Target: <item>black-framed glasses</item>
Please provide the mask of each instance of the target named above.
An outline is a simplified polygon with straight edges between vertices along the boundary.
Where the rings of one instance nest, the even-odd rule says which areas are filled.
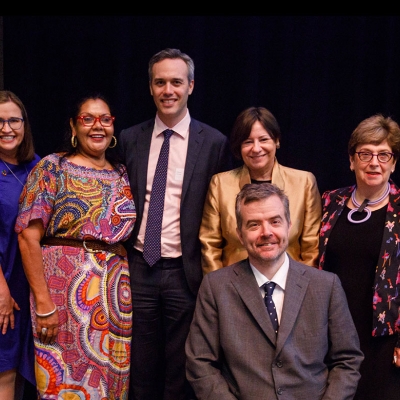
[[[388,152],[382,152],[375,154],[371,152],[355,152],[358,156],[361,162],[369,162],[374,158],[372,157],[376,156],[379,162],[385,163],[391,160],[394,155],[394,153]]]
[[[24,119],[23,118],[13,117],[6,120],[0,118],[0,130],[4,128],[5,123],[8,123],[9,127],[14,130],[20,129],[21,128],[24,121]]]
[[[97,122],[95,121],[99,121],[102,126],[105,127],[111,127],[115,119],[115,117],[107,115],[105,115],[98,117],[94,117],[89,115],[85,115],[83,116],[78,116],[77,119],[81,121],[81,123],[85,126],[92,126]]]

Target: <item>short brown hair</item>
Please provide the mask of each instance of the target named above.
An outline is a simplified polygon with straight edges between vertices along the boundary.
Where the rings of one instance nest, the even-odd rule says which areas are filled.
[[[394,159],[397,160],[400,154],[400,128],[397,122],[390,117],[385,117],[381,114],[376,114],[360,122],[359,124],[352,133],[348,145],[348,152],[350,156],[354,155],[358,145],[363,144],[372,144],[377,145],[386,139],[394,154]]]
[[[279,125],[273,114],[267,109],[263,107],[249,107],[241,112],[237,117],[234,123],[230,136],[230,144],[233,155],[240,160],[242,159],[241,152],[241,144],[250,137],[251,130],[255,122],[259,121],[264,128],[269,134],[275,143],[279,142],[281,137],[281,133]]]
[[[235,212],[237,222],[237,226],[240,231],[243,221],[241,213],[241,209],[242,201],[244,205],[245,204],[266,199],[274,195],[278,196],[282,202],[284,206],[285,212],[285,218],[290,225],[290,219],[289,200],[286,194],[280,188],[273,184],[267,183],[262,183],[260,184],[245,184],[241,190],[236,197]]]

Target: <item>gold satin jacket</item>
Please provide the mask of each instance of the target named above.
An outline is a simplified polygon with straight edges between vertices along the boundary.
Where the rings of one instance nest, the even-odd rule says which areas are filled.
[[[235,202],[237,194],[246,183],[252,183],[248,168],[244,165],[236,169],[216,174],[211,179],[205,202],[202,220],[199,235],[202,247],[202,264],[203,274],[213,271],[247,258],[248,254],[238,239],[236,231]],[[315,176],[310,172],[286,167],[279,164],[275,158],[272,176],[272,182],[284,191],[288,197],[292,226],[289,233],[289,245],[287,252],[293,259],[315,267],[317,266],[319,233],[319,229],[321,218],[321,198]]]

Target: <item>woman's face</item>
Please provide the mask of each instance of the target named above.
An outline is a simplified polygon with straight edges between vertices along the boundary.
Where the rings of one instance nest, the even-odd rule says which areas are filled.
[[[18,148],[23,140],[24,136],[24,122],[19,121],[22,119],[22,114],[20,108],[14,103],[8,100],[8,102],[0,104],[0,125],[3,124],[3,128],[0,131],[0,159],[2,154],[6,158],[15,158],[17,153]],[[11,127],[10,124],[14,127],[20,125],[17,129]],[[9,122],[3,122],[8,120]]]
[[[89,156],[98,157],[103,155],[110,144],[114,131],[114,125],[107,127],[102,126],[98,118],[91,127],[84,125],[83,120],[79,118],[74,126],[72,119],[70,123],[72,130],[72,134],[77,136],[78,146],[80,152]],[[110,110],[107,104],[102,99],[90,99],[83,104],[80,111],[79,116],[85,117],[86,116],[97,118],[104,116],[108,116],[111,117]]]
[[[244,162],[251,172],[272,172],[277,146],[279,142],[277,143],[272,139],[270,135],[260,122],[256,121],[253,125],[249,137],[241,144],[241,155]]]
[[[391,173],[394,171],[396,162],[395,162],[393,157],[387,162],[380,162],[376,156],[373,156],[371,160],[367,162],[365,161],[361,161],[357,152],[370,153],[376,154],[381,153],[392,153],[392,150],[386,139],[378,145],[370,144],[359,144],[356,149],[356,154],[350,157],[350,168],[354,170],[358,187],[359,186],[372,187],[381,187],[388,182]]]

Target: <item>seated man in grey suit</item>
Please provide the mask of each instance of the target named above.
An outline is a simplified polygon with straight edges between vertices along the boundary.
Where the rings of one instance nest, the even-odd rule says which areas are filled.
[[[229,399],[280,399],[341,400],[353,398],[360,377],[359,368],[363,358],[359,345],[359,341],[339,278],[335,274],[320,270],[295,261],[286,253],[290,227],[289,200],[281,189],[271,184],[247,184],[236,197],[237,232],[241,242],[248,252],[249,258],[204,276],[199,292],[194,316],[186,343],[187,362],[186,367],[187,377],[199,400],[206,399],[224,400]],[[276,287],[270,298],[266,294],[265,284]]]

